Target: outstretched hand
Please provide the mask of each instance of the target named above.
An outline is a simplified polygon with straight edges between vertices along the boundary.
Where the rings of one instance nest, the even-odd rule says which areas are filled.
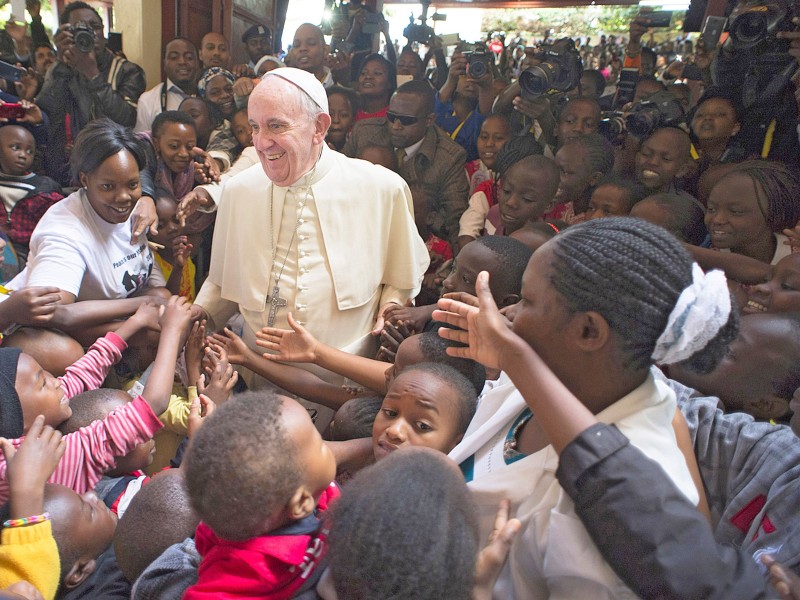
[[[439,328],[439,335],[443,338],[466,344],[466,347],[449,347],[446,352],[452,356],[473,359],[490,368],[501,368],[502,352],[514,335],[508,325],[508,321],[501,314],[490,292],[488,272],[482,271],[478,276],[476,283],[476,290],[478,301],[478,307],[448,298],[443,298],[438,301],[439,310],[434,311],[433,318],[458,328],[459,329]]]
[[[472,600],[492,599],[492,592],[495,583],[507,559],[513,541],[521,527],[521,522],[517,519],[509,519],[510,501],[506,499],[502,501],[496,514],[493,531],[486,546],[480,551],[476,564]]]
[[[286,330],[270,327],[266,327],[255,334],[257,338],[256,345],[275,352],[277,354],[263,353],[265,359],[280,361],[313,363],[316,358],[317,349],[319,342],[304,328],[294,320],[291,311],[288,315],[288,320],[291,330]]]

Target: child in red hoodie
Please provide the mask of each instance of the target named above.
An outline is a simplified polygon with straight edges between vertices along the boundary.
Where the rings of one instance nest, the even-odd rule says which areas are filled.
[[[195,545],[202,559],[198,571],[198,582],[186,591],[183,600],[262,598],[273,600],[287,599],[313,587],[323,570],[318,568],[327,551],[327,528],[319,516],[340,493],[335,483],[336,461],[303,407],[294,400],[263,391],[246,393],[236,397],[210,415],[192,439],[183,464],[191,504],[202,520],[196,531]]]

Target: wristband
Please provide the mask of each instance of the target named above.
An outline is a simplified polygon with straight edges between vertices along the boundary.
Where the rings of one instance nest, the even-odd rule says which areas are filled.
[[[16,519],[10,519],[3,522],[3,527],[8,528],[22,527],[40,523],[50,520],[50,514],[46,511],[45,513],[28,517]]]

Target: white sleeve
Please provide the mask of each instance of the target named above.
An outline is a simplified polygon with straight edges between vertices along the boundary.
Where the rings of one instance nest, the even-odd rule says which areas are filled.
[[[49,235],[37,240],[36,247],[31,247],[31,253],[34,257],[27,267],[28,272],[27,286],[55,286],[66,292],[73,293],[77,298],[87,268],[86,259],[74,239],[67,238],[61,235]]]
[[[470,197],[468,207],[461,216],[459,223],[459,236],[470,236],[474,238],[479,237],[484,227],[484,224],[489,211],[489,206],[488,201],[484,192],[478,191]]]

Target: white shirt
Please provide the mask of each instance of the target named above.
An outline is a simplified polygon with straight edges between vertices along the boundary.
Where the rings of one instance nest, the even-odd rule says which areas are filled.
[[[460,463],[474,455],[474,479],[467,485],[479,507],[480,539],[489,539],[499,501],[508,497],[512,504],[511,514],[522,521],[522,528],[514,542],[507,562],[494,589],[494,598],[517,598],[521,600],[587,598],[635,598],[634,594],[621,582],[602,557],[575,513],[573,503],[560,486],[555,476],[559,458],[551,446],[507,465],[503,457],[503,444],[511,426],[527,405],[511,381],[500,378],[499,382],[505,381],[485,394],[461,443],[451,451],[450,457]],[[677,406],[674,392],[651,374],[641,386],[596,415],[599,421],[613,424],[647,456],[660,464],[670,478],[694,505],[699,498],[684,458],[678,447],[671,424]]]
[[[164,111],[163,104],[163,95],[165,83],[166,83],[166,110],[177,110],[184,99],[191,96],[181,89],[168,78],[165,82],[161,82],[151,89],[143,93],[139,98],[137,105],[137,119],[134,131],[138,132],[143,131],[149,131],[156,116]]]
[[[112,224],[105,221],[91,208],[84,190],[80,189],[51,207],[36,226],[31,238],[27,267],[8,285],[12,290],[28,286],[54,286],[75,295],[78,301],[127,298],[146,287],[165,286],[165,280],[154,260],[145,235],[141,235],[136,245],[131,245],[131,218],[120,224]]]

